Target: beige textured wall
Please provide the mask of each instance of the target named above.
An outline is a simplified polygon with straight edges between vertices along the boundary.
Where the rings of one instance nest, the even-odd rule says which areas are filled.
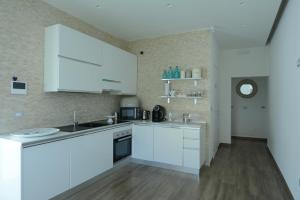
[[[52,24],[60,23],[81,31],[125,49],[127,46],[126,42],[117,39],[65,13],[58,10],[39,0],[0,0],[0,133],[23,128],[40,127],[57,126],[67,124],[72,122],[72,112],[76,109],[80,121],[86,121],[98,119],[118,109],[119,97],[107,95],[91,94],[67,93],[49,93],[47,94],[43,92],[43,65],[44,43],[44,28]],[[20,81],[24,81],[28,83],[28,95],[24,96],[10,95],[10,82],[13,75],[17,75]],[[24,116],[19,118],[15,117],[15,112],[23,112]]]
[[[207,76],[210,63],[210,39],[209,41],[210,31],[197,31],[195,32],[185,33],[172,35],[151,39],[142,40],[129,43],[129,50],[138,55],[138,96],[142,103],[142,106],[147,109],[152,110],[154,105],[159,104],[165,107],[169,111],[177,113],[177,118],[182,118],[181,113],[185,112],[194,113],[195,119],[200,118],[208,120],[209,114],[208,89],[208,80]],[[178,65],[185,69],[192,68],[198,68],[202,69],[203,79],[199,83],[197,87],[195,88],[192,81],[181,81],[173,82],[173,88],[178,89],[184,92],[189,92],[189,90],[204,90],[205,94],[204,98],[194,105],[193,100],[186,100],[180,99],[172,100],[169,105],[166,100],[159,97],[164,94],[164,82],[160,80],[163,70],[168,68],[168,66],[175,66]],[[144,51],[144,55],[140,55],[140,51]]]

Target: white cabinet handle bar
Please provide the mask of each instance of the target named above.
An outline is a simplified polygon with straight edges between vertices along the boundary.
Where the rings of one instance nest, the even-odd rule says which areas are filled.
[[[75,61],[87,64],[94,65],[100,67],[102,67],[102,65],[96,63],[85,61],[82,60],[69,57],[60,55],[58,55],[58,57],[66,59]]]
[[[122,82],[120,81],[109,79],[102,79],[102,81],[107,82],[120,83]]]

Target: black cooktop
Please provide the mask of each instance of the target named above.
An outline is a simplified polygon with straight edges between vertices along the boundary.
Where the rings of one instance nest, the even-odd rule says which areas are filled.
[[[119,121],[116,123],[111,124],[107,123],[107,120],[99,120],[101,121],[97,121],[89,122],[75,125],[69,125],[58,127],[57,128],[61,130],[59,131],[70,132],[74,132],[79,131],[86,130],[94,128],[106,126],[118,124],[125,123],[129,121]]]

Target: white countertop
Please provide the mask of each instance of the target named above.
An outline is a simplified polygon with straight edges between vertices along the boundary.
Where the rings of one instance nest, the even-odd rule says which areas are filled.
[[[125,122],[127,123],[114,124],[106,126],[94,128],[89,129],[80,131],[72,132],[66,132],[60,131],[54,134],[46,136],[40,137],[29,137],[31,138],[18,137],[10,135],[10,133],[2,134],[0,134],[0,139],[3,139],[12,141],[20,143],[23,147],[27,147],[34,146],[51,142],[67,139],[95,133],[98,132],[104,131],[117,128],[122,127],[128,126],[132,124],[132,122]]]
[[[125,123],[115,124],[102,127],[88,129],[86,130],[74,132],[65,132],[61,131],[57,133],[50,135],[41,137],[37,137],[25,138],[13,136],[8,133],[4,134],[0,134],[0,139],[3,139],[12,141],[20,143],[22,147],[28,147],[47,143],[66,139],[94,133],[96,132],[108,130],[121,127],[127,126],[132,124],[141,125],[166,127],[175,128],[185,128],[198,129],[202,126],[206,126],[207,122],[203,121],[202,121],[195,123],[172,122],[167,121],[161,122],[156,122],[140,120],[135,120],[137,121],[132,121]]]
[[[139,125],[159,126],[162,127],[180,128],[200,128],[202,126],[206,126],[207,122],[203,121],[190,123],[176,122],[177,121],[172,122],[166,121],[160,122],[156,122],[140,120],[138,121],[134,121],[134,124]]]

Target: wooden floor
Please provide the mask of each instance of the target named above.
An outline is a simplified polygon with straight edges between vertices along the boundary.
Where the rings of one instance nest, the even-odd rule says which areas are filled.
[[[173,200],[197,200],[195,199],[208,200],[285,200],[290,199],[285,187],[281,182],[280,176],[277,171],[270,156],[267,152],[265,143],[234,139],[231,146],[222,146],[217,153],[213,165],[202,170],[199,183],[198,178],[193,175],[173,171],[154,167],[131,163],[125,165],[101,178],[92,184],[87,186],[79,191],[66,198],[66,197],[59,199],[76,200]]]

